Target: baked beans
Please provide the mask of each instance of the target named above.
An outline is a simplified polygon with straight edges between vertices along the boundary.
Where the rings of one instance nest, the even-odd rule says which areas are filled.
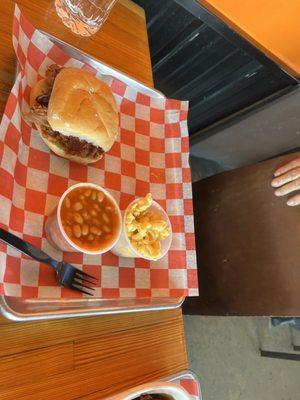
[[[98,251],[109,246],[113,241],[118,232],[120,227],[118,212],[113,202],[106,196],[104,192],[94,188],[84,187],[78,187],[68,193],[64,199],[61,206],[61,219],[63,228],[66,234],[73,243],[84,250],[93,251]]]

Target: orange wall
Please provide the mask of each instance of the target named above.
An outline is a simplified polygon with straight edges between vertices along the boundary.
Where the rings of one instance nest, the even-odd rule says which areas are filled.
[[[229,25],[237,31],[284,68],[296,76],[300,76],[300,0],[197,0],[204,6],[222,19]]]

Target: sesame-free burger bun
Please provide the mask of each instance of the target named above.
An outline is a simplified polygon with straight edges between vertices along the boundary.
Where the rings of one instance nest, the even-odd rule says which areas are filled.
[[[112,147],[118,133],[119,121],[117,106],[113,95],[108,85],[84,70],[76,68],[63,68],[55,79],[48,107],[47,118],[52,129],[66,136],[74,136],[100,147],[106,152]]]
[[[87,164],[95,162],[102,158],[103,154],[101,154],[97,157],[91,158],[78,156],[71,154],[67,153],[64,149],[54,142],[49,140],[45,134],[43,134],[44,126],[35,122],[36,127],[41,137],[44,142],[53,152],[59,156],[81,164]],[[32,107],[37,106],[36,97],[45,93],[49,90],[48,86],[45,80],[43,79],[39,81],[32,89],[30,93],[30,106]]]

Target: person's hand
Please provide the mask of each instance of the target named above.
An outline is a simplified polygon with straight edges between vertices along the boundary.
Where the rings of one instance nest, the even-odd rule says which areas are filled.
[[[296,159],[289,162],[283,166],[277,169],[274,173],[274,177],[271,183],[272,186],[276,188],[275,193],[276,196],[283,196],[298,190],[300,190],[300,157]],[[300,205],[300,193],[294,195],[287,200],[287,204],[290,206],[295,206]]]

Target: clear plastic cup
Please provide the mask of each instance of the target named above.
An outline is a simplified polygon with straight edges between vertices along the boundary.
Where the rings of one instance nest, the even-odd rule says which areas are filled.
[[[104,23],[108,17],[110,12],[116,1],[117,0],[55,0],[55,5],[56,11],[62,22],[76,34],[83,36],[90,36],[96,33]]]
[[[121,257],[136,258],[141,258],[154,261],[158,260],[165,256],[169,250],[172,242],[172,229],[170,221],[168,216],[164,209],[156,202],[152,201],[149,211],[154,211],[159,212],[164,220],[168,222],[168,224],[170,231],[170,235],[159,243],[161,243],[161,255],[157,258],[146,257],[146,256],[138,252],[135,248],[131,243],[126,233],[125,228],[125,223],[126,213],[130,206],[141,199],[136,199],[128,205],[126,209],[122,214],[122,226],[121,233],[119,239],[112,248],[111,251],[114,254]]]
[[[72,186],[67,189],[63,194],[60,199],[58,204],[49,216],[47,220],[45,225],[45,229],[46,237],[50,244],[60,250],[68,252],[81,252],[87,254],[102,254],[109,251],[115,244],[119,239],[121,232],[122,222],[122,218],[120,208],[111,194],[100,186],[90,183],[80,183]],[[80,247],[73,243],[69,237],[68,237],[63,228],[61,218],[61,206],[66,195],[73,190],[79,187],[84,187],[93,188],[99,191],[101,191],[109,198],[116,208],[119,220],[119,228],[117,232],[113,241],[106,247],[99,250],[92,251]]]

